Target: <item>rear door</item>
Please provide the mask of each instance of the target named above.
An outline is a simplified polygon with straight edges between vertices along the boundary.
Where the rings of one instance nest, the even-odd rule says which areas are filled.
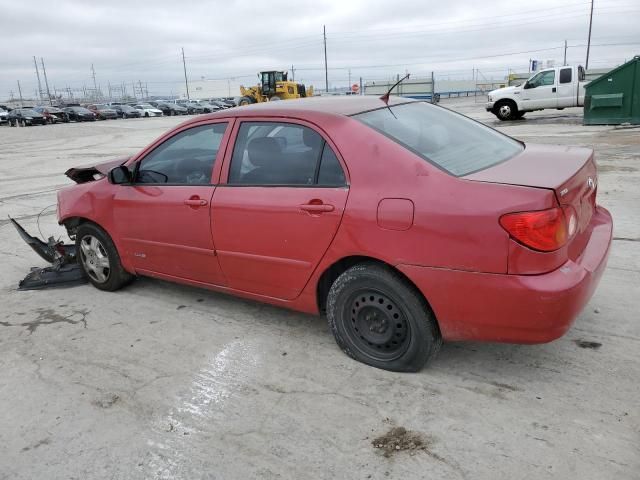
[[[348,194],[348,182],[344,167],[333,144],[312,125],[302,122],[287,122],[253,119],[240,122],[235,128],[235,143],[233,149],[229,148],[226,156],[223,177],[213,196],[212,209],[212,229],[220,263],[230,288],[282,299],[292,299],[298,296],[335,236],[342,217]]]
[[[550,108],[557,108],[557,90],[555,69],[549,70],[543,70],[529,80],[522,91],[522,102],[524,106],[524,110],[532,110]]]
[[[227,122],[222,121],[187,127],[165,140],[143,156],[134,166],[135,174],[133,184],[119,186],[113,200],[115,221],[125,248],[125,254],[129,255],[137,271],[144,274],[157,274],[209,284],[221,285],[225,284],[215,252],[211,231],[210,204],[215,187],[216,165],[220,163],[226,141],[229,135]]]
[[[578,80],[573,78],[573,67],[564,67],[559,69],[557,92],[557,107],[562,108],[576,106],[577,98],[577,90]]]

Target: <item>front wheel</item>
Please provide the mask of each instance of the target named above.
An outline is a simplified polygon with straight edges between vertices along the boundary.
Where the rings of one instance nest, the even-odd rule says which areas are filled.
[[[388,267],[373,263],[363,263],[350,268],[337,278],[330,290],[327,300],[327,314],[329,325],[340,348],[348,355],[356,360],[375,367],[392,371],[414,372],[420,370],[439,350],[442,340],[435,318],[427,303],[417,290],[395,271]]]
[[[495,106],[494,113],[501,121],[505,121],[512,120],[517,118],[518,112],[517,106],[515,102],[509,101],[501,101]]]
[[[76,241],[77,259],[82,269],[89,280],[97,289],[108,291],[116,291],[132,281],[133,276],[123,269],[116,247],[108,234],[103,229],[92,223],[86,223],[79,226],[76,235]]]
[[[253,103],[250,97],[244,96],[239,99],[238,104],[240,106],[251,105],[249,104]]]

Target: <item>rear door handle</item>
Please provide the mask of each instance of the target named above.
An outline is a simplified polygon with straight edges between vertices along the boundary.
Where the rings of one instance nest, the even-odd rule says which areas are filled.
[[[196,198],[193,197],[188,199],[184,200],[184,204],[186,205],[193,206],[206,206],[208,202],[206,200],[195,197]]]
[[[552,90],[553,93],[555,93],[557,89],[555,88],[557,87],[553,87]]]
[[[316,213],[331,212],[335,210],[335,206],[328,204],[304,204],[300,205],[300,209],[307,212]]]

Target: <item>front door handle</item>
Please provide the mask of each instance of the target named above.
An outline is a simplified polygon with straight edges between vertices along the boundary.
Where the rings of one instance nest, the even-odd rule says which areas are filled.
[[[331,212],[335,210],[335,206],[328,204],[315,204],[306,204],[300,205],[300,209],[307,212],[314,213],[318,213]]]
[[[188,199],[184,200],[184,204],[187,205],[195,207],[204,206],[206,206],[208,202],[206,202],[208,201],[195,196]]]

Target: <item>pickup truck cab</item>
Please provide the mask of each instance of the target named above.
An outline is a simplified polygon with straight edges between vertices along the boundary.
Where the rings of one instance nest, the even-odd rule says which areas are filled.
[[[488,101],[485,109],[495,114],[502,121],[519,119],[527,112],[552,108],[560,110],[567,107],[583,106],[584,102],[585,71],[582,66],[563,66],[541,70],[536,73],[521,85],[505,87],[491,91],[488,95]]]

